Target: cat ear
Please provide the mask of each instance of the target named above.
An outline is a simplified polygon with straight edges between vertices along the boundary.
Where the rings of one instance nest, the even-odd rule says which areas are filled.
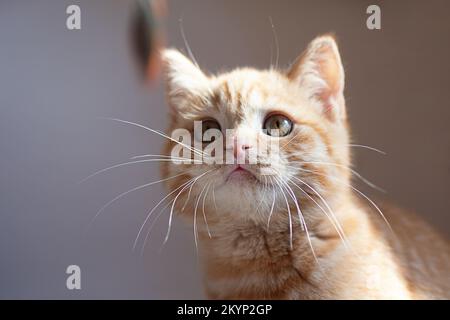
[[[346,118],[344,91],[344,71],[336,42],[333,36],[328,35],[324,35],[313,40],[305,51],[294,63],[288,72],[288,78],[296,83],[307,92],[309,98],[319,103],[325,116],[329,119],[333,121]]]
[[[177,50],[171,49],[165,49],[162,53],[163,66],[169,103],[173,107],[179,109],[189,105],[189,100],[196,99],[202,99],[206,97],[210,90],[209,85],[210,85],[208,77],[201,71],[199,67],[193,64],[190,60]]]

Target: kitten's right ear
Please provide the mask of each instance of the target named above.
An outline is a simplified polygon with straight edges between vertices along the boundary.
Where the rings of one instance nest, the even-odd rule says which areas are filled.
[[[201,71],[199,67],[195,65],[186,57],[178,51],[174,49],[167,49],[162,52],[163,67],[167,89],[168,101],[171,107],[178,109],[182,108],[187,105],[190,99],[202,99],[207,96],[210,90],[208,77]]]
[[[318,102],[325,116],[330,120],[345,119],[346,117],[344,93],[344,71],[336,42],[332,35],[325,35],[316,38],[311,42],[306,50],[296,61],[291,67],[287,74],[288,78],[295,82],[305,90],[310,98]]]

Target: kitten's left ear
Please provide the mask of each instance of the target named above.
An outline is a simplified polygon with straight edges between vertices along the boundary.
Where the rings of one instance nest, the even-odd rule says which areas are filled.
[[[296,82],[302,89],[306,90],[309,98],[313,99],[319,103],[325,116],[332,121],[338,120],[342,120],[346,118],[344,92],[344,71],[336,42],[333,36],[329,35],[324,35],[313,40],[305,51],[294,63],[288,72],[287,75],[290,80]]]
[[[163,67],[167,89],[168,101],[173,110],[179,111],[189,109],[192,105],[192,100],[197,99],[204,99],[210,90],[208,77],[202,72],[198,66],[193,63],[186,57],[178,51],[173,49],[167,49],[162,52]]]

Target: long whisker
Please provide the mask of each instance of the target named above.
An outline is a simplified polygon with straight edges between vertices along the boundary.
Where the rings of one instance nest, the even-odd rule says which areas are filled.
[[[176,201],[175,197],[165,205],[159,212],[156,217],[152,222],[150,226],[147,231],[141,250],[141,257],[145,251],[146,243],[147,245],[147,240],[155,223],[160,217],[164,211]],[[184,184],[180,186],[175,191],[189,183],[192,183],[193,178],[188,181]],[[150,218],[151,214],[147,215],[146,219]],[[179,193],[179,194],[185,190],[185,188],[183,188]],[[160,249],[160,250],[163,248],[164,244],[165,243],[163,243]],[[146,222],[144,220],[144,226]]]
[[[295,179],[306,186],[315,194],[316,194],[319,198],[324,204],[328,210],[330,214],[333,218],[335,222],[337,227],[338,227],[341,234],[342,234],[345,240],[345,235],[333,211],[328,203],[320,193],[314,188],[303,180],[297,177],[294,177]]]
[[[197,257],[198,255],[198,238],[197,221],[197,211],[200,200],[200,198],[201,194],[197,196],[197,198],[194,211],[193,226],[194,240],[197,253]]]
[[[268,177],[264,175],[265,176],[261,176],[264,178],[264,182],[262,188],[260,204],[259,203],[258,208],[264,201],[264,206],[265,208],[266,202],[264,200],[266,199],[266,195],[269,190],[269,188]]]
[[[270,49],[270,70],[273,70],[274,69],[273,60],[273,44],[271,41],[269,45]],[[272,34],[273,36],[273,31]]]
[[[202,208],[203,216],[205,224],[209,238],[211,238],[211,234],[207,220],[207,218],[205,212],[205,200],[209,190],[211,183],[211,182],[207,185],[208,186],[207,188],[203,198]],[[204,189],[207,186],[205,185]]]
[[[89,229],[91,225],[92,225],[99,215],[108,207],[116,201],[128,194],[133,192],[150,186],[155,184],[173,179],[182,175],[186,174],[186,172],[184,172],[177,175],[168,178],[157,180],[159,181],[155,181],[142,185],[138,186],[120,194],[108,202],[99,209],[91,221],[88,226]]]
[[[215,187],[213,184],[212,191],[213,203],[216,211],[215,211],[217,215],[217,213],[218,209],[216,201],[215,192]]]
[[[262,195],[258,203],[258,205],[257,205],[255,210],[257,213],[261,215],[260,211],[259,210],[259,209],[261,206],[264,200],[264,198]],[[264,191],[266,187],[264,183],[263,188],[263,189],[261,193],[264,194]],[[268,179],[264,176],[264,177],[266,180]]]
[[[173,214],[175,203],[178,197],[181,193],[183,191],[186,189],[184,187],[183,189],[177,196],[175,199],[175,201],[173,202],[170,214],[169,219],[168,231],[167,232],[166,237],[163,244],[165,244],[167,241],[168,240],[171,228]],[[209,170],[196,177],[192,184],[192,185],[201,178],[207,174],[212,171],[216,170],[218,169],[213,169]]]
[[[295,186],[304,194],[317,205],[329,220],[330,221],[337,232],[340,238],[343,242],[345,246],[347,246],[347,242],[346,237],[342,229],[333,212],[327,202],[323,198],[315,189],[308,185],[308,189],[309,187],[313,192],[317,194],[322,202],[326,205],[328,210],[329,210],[330,216],[320,204],[297,184],[294,181],[290,180],[291,183]],[[295,178],[301,181],[303,181],[297,178]]]
[[[318,164],[334,166],[343,168],[348,169],[351,173],[357,177],[362,181],[371,187],[378,190],[379,191],[385,193],[386,191],[380,187],[371,182],[367,179],[365,178],[359,173],[355,170],[345,165],[341,164],[328,162],[314,161],[294,161],[290,163],[307,164]],[[295,166],[291,166],[294,167],[295,169]]]
[[[357,147],[367,149],[373,151],[374,151],[383,155],[384,155],[388,154],[386,152],[376,148],[370,146],[359,144],[347,144],[347,146],[352,147]]]
[[[199,68],[199,66],[193,54],[190,46],[187,40],[187,38],[184,31],[183,21],[181,17],[179,20],[179,22],[180,32],[182,36],[182,38],[189,56],[196,66]]]
[[[351,188],[367,200],[378,212],[384,221],[387,225],[391,232],[394,233],[394,232],[390,224],[385,216],[381,210],[375,203],[373,200],[372,200],[365,194],[361,191],[351,185],[348,186]]]
[[[337,182],[349,187],[353,190],[355,191],[363,197],[375,208],[386,223],[390,230],[393,232],[393,230],[390,224],[385,216],[382,212],[380,208],[375,204],[373,200],[372,200],[366,195],[363,192],[349,184],[337,178],[333,177],[328,177],[330,178]],[[296,168],[302,171],[312,172],[318,175],[325,176],[327,176],[318,172],[313,171],[301,168]],[[303,183],[305,182],[299,181]]]
[[[172,203],[170,213],[169,215],[168,228],[165,238],[163,242],[163,246],[166,244],[169,238],[171,228],[172,224],[173,214],[175,205],[178,198],[187,188],[188,186],[193,184],[196,180],[193,181],[193,182],[188,185],[184,186],[175,197]]]
[[[149,227],[145,237],[144,240],[141,250],[140,255],[143,256],[143,254],[144,254],[147,242],[147,240],[154,226],[160,217],[168,207],[172,204],[173,200],[171,200],[159,211],[157,215],[152,222]]]
[[[128,124],[142,128],[148,131],[170,140],[187,148],[193,152],[199,155],[204,156],[208,156],[206,153],[193,147],[180,142],[173,138],[168,136],[162,132],[158,130],[153,129],[140,124],[129,121],[116,118],[101,117],[101,119],[109,120],[118,122],[126,124]]]
[[[292,218],[290,208],[287,197],[286,196],[282,188],[282,187],[278,181],[279,180],[275,178],[276,183],[278,186],[285,200],[287,208],[289,223],[289,229],[290,235],[289,240],[291,251],[293,248],[293,242],[292,223]]]
[[[294,192],[292,190],[285,182],[280,180],[282,184],[293,201],[295,206],[296,206],[297,212],[301,225],[302,231],[305,231],[305,226],[304,228],[305,222],[305,221],[301,212],[301,210],[298,204],[298,202]]]
[[[313,256],[316,262],[318,263],[318,260],[313,247],[312,244],[308,228],[306,222],[304,218],[301,210],[298,204],[298,201],[296,196],[292,189],[287,183],[282,181],[286,189],[290,195],[296,206],[297,210],[298,217],[302,227],[302,230],[304,230],[306,234],[309,245]]]
[[[273,35],[273,37],[275,42],[276,50],[276,58],[275,69],[278,69],[279,55],[279,46],[278,39],[274,24],[271,16],[269,16],[269,20],[270,22]]]
[[[194,178],[191,179],[179,186],[164,197],[152,208],[146,216],[146,217],[138,232],[135,240],[133,246],[133,251],[135,250],[137,243],[141,233],[145,226],[148,220],[159,205],[162,203],[173,194],[182,188],[186,185],[190,183]]]
[[[270,226],[270,222],[273,212],[275,204],[276,196],[275,192],[275,188],[272,188],[273,194],[273,199],[269,214],[267,224],[267,231],[268,231]],[[272,177],[269,177],[269,178],[272,183]]]
[[[150,211],[140,229],[134,243],[133,250],[135,249],[140,234],[145,225],[155,209],[165,200],[171,195],[182,188],[182,189],[173,200],[168,203],[158,214],[157,216],[151,224],[146,234],[143,245],[141,251],[141,255],[143,255],[148,238],[151,231],[155,223],[167,207],[172,204],[174,207],[174,204],[179,195],[188,187],[193,185],[200,177],[200,175],[190,179],[186,182],[179,186],[170,193],[165,197]],[[164,242],[161,247],[161,250],[167,241],[170,231],[170,227],[171,223],[169,220],[169,228],[165,238]],[[204,173],[205,174],[209,172],[215,170],[211,168],[211,170]],[[173,212],[173,209],[170,211]]]
[[[146,160],[139,160],[126,162],[114,165],[100,170],[93,173],[80,181],[79,184],[83,183],[88,180],[97,175],[113,169],[134,164],[152,162],[170,162],[174,160],[174,159],[144,159]],[[179,159],[175,159],[176,160],[191,160],[187,158],[181,158]]]
[[[194,185],[197,180],[195,180],[189,187],[188,195],[185,202],[182,207],[181,212],[183,212],[188,203],[190,199],[191,193]]]
[[[201,161],[189,158],[173,156],[169,155],[150,154],[142,154],[144,155],[139,155],[131,157],[130,160],[138,159],[142,158],[153,157],[158,157],[167,159],[180,160],[187,160],[195,163],[197,161],[198,163],[202,163]]]

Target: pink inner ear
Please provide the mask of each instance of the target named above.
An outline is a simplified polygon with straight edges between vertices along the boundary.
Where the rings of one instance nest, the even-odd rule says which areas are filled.
[[[319,72],[328,85],[328,96],[337,95],[341,89],[341,85],[343,75],[341,73],[339,62],[331,47],[325,46],[320,50],[320,61],[318,61],[319,68]]]
[[[323,100],[324,108],[323,113],[331,120],[335,120],[333,111],[332,113],[333,109],[333,105],[328,101],[330,100]]]
[[[324,105],[324,114],[331,120],[335,120],[336,114],[333,109],[343,102],[341,97],[343,88],[343,76],[338,58],[332,47],[325,45],[320,47],[316,53],[317,58],[316,63],[318,71],[322,79],[326,82],[327,86],[317,93],[317,96]]]
[[[329,95],[326,97],[323,96],[325,95],[320,95],[320,100],[322,101],[323,107],[323,114],[331,121],[335,121],[336,119],[336,113],[334,109],[336,106],[331,103],[331,96]]]
[[[310,93],[323,103],[323,112],[328,119],[333,120],[340,116],[345,116],[345,104],[343,96],[344,80],[344,75],[341,64],[339,53],[333,37],[331,36],[324,36],[314,39],[307,49],[291,68],[288,73],[288,77],[294,81],[299,81],[307,86],[309,81],[314,90]],[[324,82],[324,86],[317,86],[317,77]]]

